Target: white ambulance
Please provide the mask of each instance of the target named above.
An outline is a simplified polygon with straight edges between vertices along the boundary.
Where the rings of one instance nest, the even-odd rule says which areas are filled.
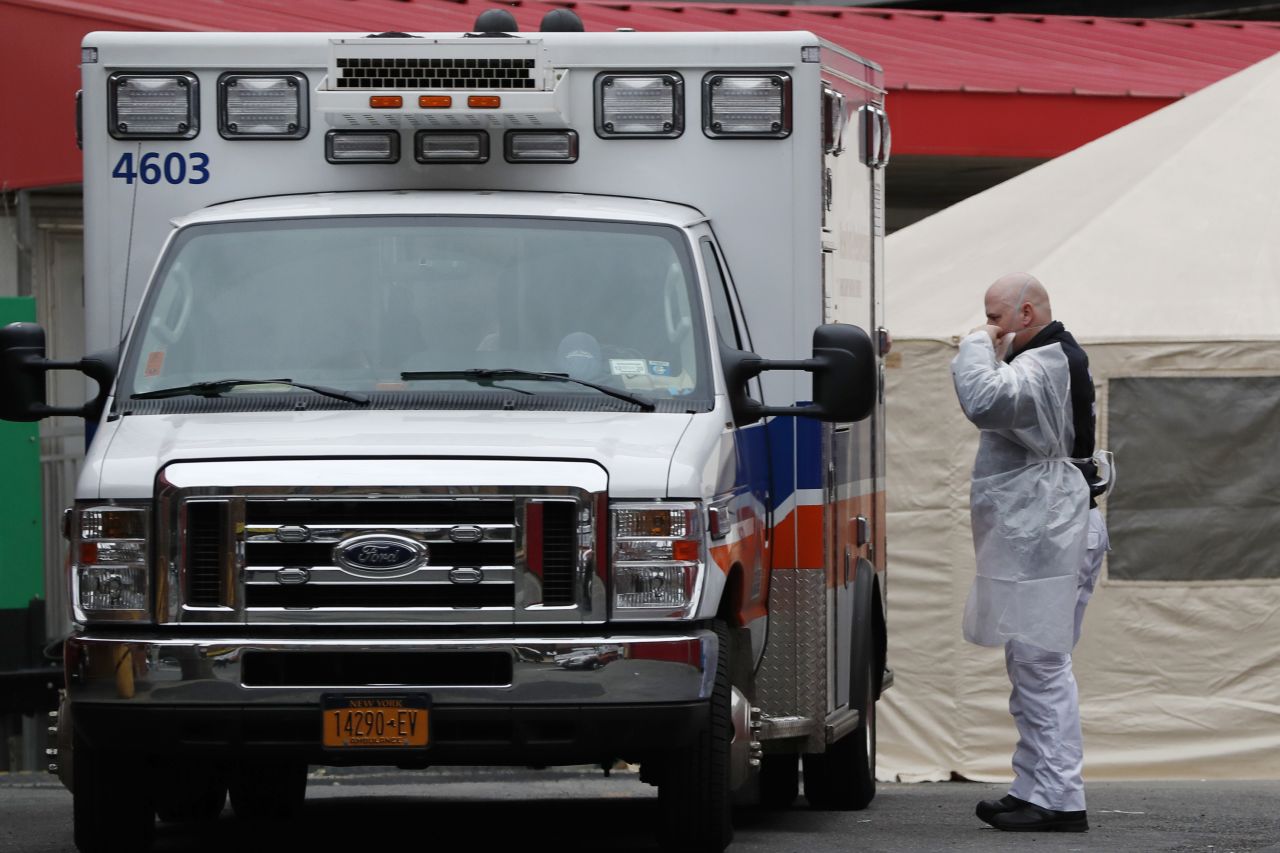
[[[66,513],[75,632],[65,642],[66,692],[58,724],[60,772],[74,793],[75,840],[81,850],[143,849],[161,821],[207,820],[230,799],[237,816],[288,817],[303,803],[308,765],[634,765],[658,790],[664,848],[717,852],[730,843],[732,800],[789,806],[799,789],[816,808],[864,808],[874,795],[875,703],[886,683],[883,404],[883,173],[889,142],[880,69],[808,33],[580,33],[556,12],[546,31],[451,34],[92,33],[82,42],[87,352],[80,362],[47,360],[40,327],[18,323],[0,332],[5,418],[28,421],[67,410],[45,404],[45,372],[76,367],[100,381],[101,394],[81,410],[94,432],[74,506]]]

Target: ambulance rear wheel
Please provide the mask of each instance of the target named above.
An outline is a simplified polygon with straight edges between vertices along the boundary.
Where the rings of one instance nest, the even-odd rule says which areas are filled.
[[[145,851],[151,847],[155,831],[155,813],[145,766],[127,754],[106,752],[89,746],[79,738],[74,740],[73,819],[75,845],[81,853],[115,853],[119,851]]]
[[[763,807],[773,809],[784,809],[792,806],[799,794],[799,757],[793,753],[767,754],[762,757],[759,780],[760,802]]]
[[[665,757],[658,787],[663,849],[696,853],[721,853],[733,839],[729,762],[732,736],[729,635],[723,623],[717,622],[714,626],[718,639],[718,657],[707,726],[688,749]]]
[[[858,727],[830,746],[824,754],[806,754],[803,760],[805,797],[812,807],[831,810],[861,810],[866,808],[875,797],[875,765],[876,743],[875,708],[875,679],[869,660],[866,669],[859,681],[859,686],[865,697],[865,711]]]

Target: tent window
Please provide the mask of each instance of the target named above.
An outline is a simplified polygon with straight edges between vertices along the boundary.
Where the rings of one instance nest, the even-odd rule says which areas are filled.
[[[1196,581],[1280,578],[1280,549],[1276,549],[1276,533],[1280,525],[1280,377],[1213,377],[1205,378],[1125,378],[1109,380],[1109,448],[1114,451],[1120,473],[1115,494],[1108,498],[1107,514],[1113,550],[1109,557],[1109,577],[1114,580]]]

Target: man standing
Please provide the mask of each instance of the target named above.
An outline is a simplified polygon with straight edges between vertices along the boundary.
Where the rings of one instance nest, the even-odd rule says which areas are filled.
[[[1083,751],[1076,684],[1071,669],[1071,652],[1107,546],[1106,527],[1090,493],[1098,475],[1090,459],[1094,451],[1094,393],[1086,355],[1060,322],[1053,321],[1048,293],[1038,280],[1022,272],[999,278],[985,293],[986,324],[964,337],[951,367],[955,388],[966,417],[982,431],[971,484],[971,517],[978,571],[964,611],[965,639],[978,645],[1003,646],[1012,689],[1009,706],[1020,736],[1013,756],[1014,782],[1006,798],[978,803],[977,817],[1001,830],[1085,832],[1088,828],[1082,778]]]

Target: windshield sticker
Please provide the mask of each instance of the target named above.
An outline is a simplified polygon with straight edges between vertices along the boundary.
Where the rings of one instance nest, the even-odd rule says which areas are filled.
[[[662,361],[650,360],[648,363],[648,370],[649,374],[657,376],[671,376],[671,366],[669,361]]]
[[[152,351],[147,357],[143,376],[150,377],[158,376],[162,373],[165,355],[164,351]]]
[[[642,359],[610,359],[609,361],[612,374],[624,376],[637,376],[646,374],[646,362]]]

